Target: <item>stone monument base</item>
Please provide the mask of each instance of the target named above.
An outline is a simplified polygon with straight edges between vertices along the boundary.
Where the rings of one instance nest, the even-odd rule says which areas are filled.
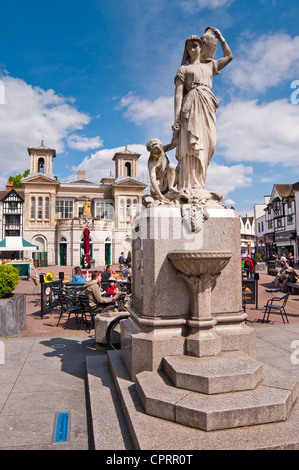
[[[157,395],[151,395],[147,403],[137,392],[138,385],[131,380],[122,360],[120,351],[108,351],[108,364],[114,380],[134,445],[136,450],[171,450],[175,451],[198,450],[299,450],[299,436],[298,432],[299,412],[298,399],[294,404],[290,413],[285,421],[271,422],[264,424],[253,424],[245,428],[241,426],[217,430],[205,431],[197,428],[192,410],[184,426],[175,420],[168,420],[174,413],[168,408],[169,416],[165,419],[158,418],[155,414],[146,413],[142,401],[149,411],[154,410],[158,412],[164,409],[164,402],[157,400]],[[288,398],[285,405],[278,403],[276,407],[269,403],[268,418],[278,417],[279,408],[284,408],[284,416],[288,414],[289,405],[288,400],[294,401],[294,381],[288,376],[267,365],[262,365],[268,381],[261,384],[262,390],[269,388],[273,391],[273,398],[282,386],[281,392]],[[237,424],[238,409],[237,404],[230,413],[230,418]],[[247,402],[247,416],[254,416],[254,410],[251,403]],[[145,384],[148,380],[145,373],[140,375],[140,381],[145,389]],[[152,390],[157,389],[158,381],[152,385]],[[259,397],[267,406],[267,398]],[[241,394],[244,392],[237,392],[233,395]],[[184,389],[184,397],[188,394]],[[212,418],[212,408],[209,412]],[[207,395],[208,399],[214,395]],[[174,400],[171,406],[175,407]],[[174,395],[168,398],[174,399]]]
[[[135,380],[137,373],[144,371],[157,371],[162,368],[163,356],[174,356],[187,354],[188,343],[192,341],[204,350],[206,356],[209,356],[208,349],[211,348],[214,355],[224,351],[239,351],[243,352],[251,357],[255,358],[255,331],[251,328],[247,326],[244,320],[237,326],[230,327],[229,325],[216,327],[209,332],[200,331],[190,334],[190,329],[185,318],[146,318],[141,316],[134,309],[130,308],[130,317],[121,322],[121,352],[122,358],[132,380]]]
[[[143,370],[156,371],[161,368],[163,356],[186,354],[201,357],[216,355],[223,351],[242,351],[255,358],[255,331],[245,324],[246,315],[242,308],[241,262],[240,243],[240,219],[234,210],[220,208],[203,210],[200,205],[190,207],[187,205],[183,213],[180,208],[158,207],[144,210],[134,221],[133,240],[133,279],[130,318],[122,322],[122,357],[132,380]],[[196,275],[198,262],[212,273],[203,276]],[[184,271],[190,264],[195,274],[188,276]],[[175,267],[176,263],[183,266],[183,272],[179,272]],[[194,224],[189,225],[191,214],[195,214]],[[200,257],[206,253],[206,260],[195,259]],[[221,265],[221,271],[217,271],[217,263]],[[216,271],[210,269],[215,266]]]
[[[169,213],[162,210],[150,215],[145,225],[151,236],[136,240],[135,269],[133,264],[133,284],[130,317],[123,321],[121,327],[121,358],[131,380],[136,382],[135,388],[147,415],[155,417],[210,433],[221,430],[283,422],[290,416],[297,398],[297,382],[278,371],[257,361],[256,357],[255,331],[245,324],[246,315],[242,308],[241,257],[239,248],[240,234],[239,220],[233,211],[211,210],[205,221],[201,216],[200,207],[192,208],[192,213],[200,216],[192,239],[185,237],[182,214],[173,214],[176,223],[169,228]],[[137,233],[149,234],[139,224]],[[159,229],[168,236],[166,241]],[[176,229],[182,229],[178,238]],[[146,269],[141,269],[146,259]],[[143,282],[143,292],[140,288]]]

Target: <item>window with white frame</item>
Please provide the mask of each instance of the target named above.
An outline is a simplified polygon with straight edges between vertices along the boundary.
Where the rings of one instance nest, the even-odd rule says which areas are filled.
[[[131,217],[131,199],[127,199],[126,206],[126,213],[127,217]]]
[[[125,203],[124,199],[122,199],[120,200],[119,213],[119,219],[123,221],[125,218]]]
[[[45,209],[44,216],[45,220],[49,220],[50,216],[50,201],[49,197],[46,197],[45,200]]]
[[[73,218],[73,201],[65,200],[56,200],[56,218],[62,219],[66,219]]]
[[[78,217],[81,217],[83,214],[83,201],[79,201],[77,204]]]
[[[38,197],[38,201],[37,214],[37,218],[38,220],[42,220],[43,214],[43,199],[42,197]]]
[[[113,220],[114,220],[114,206],[113,202],[102,201],[96,203],[96,217],[99,217],[100,219]]]
[[[35,197],[31,197],[30,215],[31,220],[32,219],[35,219],[36,209],[36,199]]]
[[[283,224],[282,223],[282,219],[277,219],[277,228],[282,228]]]
[[[287,215],[287,223],[288,225],[292,225],[294,222],[294,220],[293,215],[289,215],[288,217]]]

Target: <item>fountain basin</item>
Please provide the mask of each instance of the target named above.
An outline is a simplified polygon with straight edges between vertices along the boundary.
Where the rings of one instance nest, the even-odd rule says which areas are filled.
[[[189,276],[191,275],[200,276],[204,274],[217,275],[226,267],[232,255],[232,253],[228,251],[223,252],[219,251],[207,251],[197,250],[189,251],[182,250],[178,251],[173,251],[168,253],[168,258],[176,269],[180,272]]]

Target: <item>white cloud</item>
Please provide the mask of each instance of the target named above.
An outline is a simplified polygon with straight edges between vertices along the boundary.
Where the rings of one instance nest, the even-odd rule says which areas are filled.
[[[272,165],[276,164],[293,167],[298,167],[299,163],[298,155],[299,141],[299,119],[298,106],[292,104],[286,100],[279,100],[259,105],[256,101],[239,101],[233,102],[219,109],[218,118],[219,137],[217,150],[229,161],[239,161],[266,162]]]
[[[252,183],[252,178],[250,177],[253,173],[253,167],[248,167],[242,164],[231,166],[225,166],[212,162],[209,166],[207,174],[206,187],[209,191],[215,191],[222,195],[222,196],[226,196],[230,193],[237,189],[246,187],[250,187]]]
[[[242,42],[234,60],[228,70],[229,80],[235,85],[247,92],[251,90],[259,92],[263,92],[270,87],[276,86],[285,81],[291,81],[298,77],[299,69],[299,36],[292,38],[289,34],[278,33],[270,35],[264,35],[258,38],[248,38]]]
[[[87,114],[80,112],[75,108],[73,99],[58,95],[52,90],[44,90],[38,87],[33,87],[20,79],[9,76],[1,77],[5,87],[5,104],[0,105],[0,138],[1,160],[1,169],[4,176],[22,172],[29,167],[29,159],[26,152],[28,146],[38,145],[43,137],[45,146],[54,147],[58,154],[65,149],[65,140],[75,131],[81,130],[92,120]]]
[[[115,153],[118,152],[124,151],[124,147],[117,147],[119,148],[106,149],[102,149],[84,158],[84,160],[79,165],[71,167],[73,174],[69,176],[68,181],[73,180],[77,172],[81,170],[86,171],[87,180],[97,183],[104,177],[107,177],[111,171],[112,175],[115,176],[114,166],[115,164],[112,159]],[[129,145],[128,150],[141,154],[141,155],[138,161],[138,178],[147,183],[147,176],[148,172],[147,167],[147,162],[149,153],[144,145],[134,144],[136,145]]]
[[[184,11],[189,12],[193,11],[195,7],[196,8],[200,10],[207,8],[212,9],[223,8],[228,7],[235,1],[233,0],[187,0],[181,2],[181,5]]]
[[[143,99],[135,95],[131,92],[120,100],[118,108],[124,110],[124,117],[130,121],[138,125],[147,125],[148,128],[151,128],[153,133],[158,131],[157,137],[161,138],[164,136],[171,136],[171,125],[173,124],[174,116],[174,97],[166,97],[162,96],[153,101],[147,99]]]
[[[103,146],[103,140],[99,137],[90,138],[77,135],[73,135],[68,138],[67,142],[69,147],[75,149],[83,151],[86,151],[92,149],[92,150]]]
[[[224,202],[224,203],[227,207],[230,206],[235,207],[233,206],[237,203],[233,200],[231,199],[226,199]]]

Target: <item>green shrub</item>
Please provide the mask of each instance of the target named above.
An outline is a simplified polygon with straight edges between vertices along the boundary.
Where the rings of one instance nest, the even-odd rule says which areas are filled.
[[[19,280],[19,273],[18,269],[11,265],[0,265],[0,298],[10,296],[12,291],[13,291],[18,284]]]

